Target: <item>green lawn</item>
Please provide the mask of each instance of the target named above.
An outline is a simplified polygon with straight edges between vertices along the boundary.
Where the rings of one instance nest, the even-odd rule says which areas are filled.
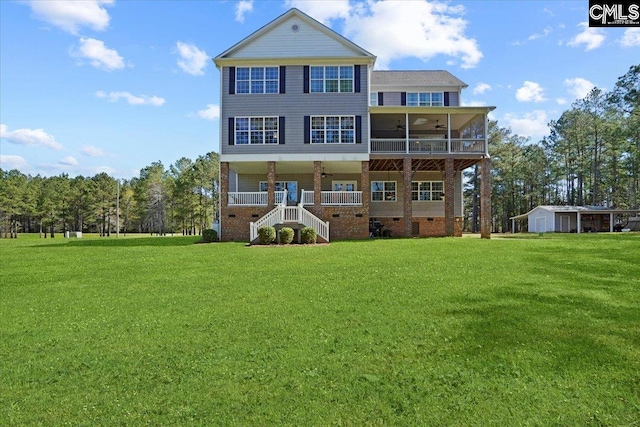
[[[463,426],[640,426],[640,234],[619,233],[499,239],[402,239],[338,242],[323,246],[247,247],[238,243],[195,245],[196,237],[45,239],[29,236],[0,241],[0,426],[44,425],[105,426],[121,425],[356,426],[370,425]]]

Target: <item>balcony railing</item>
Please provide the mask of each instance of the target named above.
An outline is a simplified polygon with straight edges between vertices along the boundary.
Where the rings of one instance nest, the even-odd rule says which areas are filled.
[[[321,191],[321,204],[327,206],[362,206],[362,191]],[[314,192],[302,190],[301,199],[301,205],[314,205]]]
[[[321,191],[321,201],[322,205],[343,206],[358,206],[362,205],[362,191]]]
[[[485,139],[451,139],[449,144],[447,139],[418,139],[414,138],[406,139],[391,139],[371,138],[371,153],[391,154],[400,153],[448,154],[465,153],[485,153]]]
[[[228,205],[233,206],[267,206],[268,198],[268,194],[265,190],[264,192],[228,192]],[[275,191],[275,204],[282,203],[284,196],[285,198],[286,191]]]

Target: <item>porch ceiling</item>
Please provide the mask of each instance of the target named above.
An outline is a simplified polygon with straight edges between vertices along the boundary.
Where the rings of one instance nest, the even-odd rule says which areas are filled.
[[[276,163],[276,174],[313,174],[314,170],[314,161],[282,161]],[[324,161],[320,163],[326,173],[361,173],[361,162],[357,161]],[[230,163],[230,168],[238,174],[267,174],[267,161],[261,162],[236,162]]]
[[[388,158],[384,159],[371,159],[369,165],[369,171],[399,171],[403,170],[404,158],[397,158],[391,159]],[[414,159],[412,161],[412,170],[417,171],[444,171],[445,165],[445,159],[441,158],[435,159],[431,158],[427,159]],[[454,159],[454,170],[463,170],[481,161],[479,157],[478,159]]]
[[[421,133],[446,133],[446,128],[440,128],[436,129],[435,126],[447,126],[447,114],[421,114],[409,113],[409,127],[412,132]],[[396,114],[371,114],[371,122],[372,132],[398,131],[399,134],[404,134],[398,126],[399,125],[404,127],[406,123],[406,119],[405,114],[394,113]],[[478,114],[467,113],[463,114],[451,114],[450,121],[452,130],[460,130],[474,120],[478,118]]]

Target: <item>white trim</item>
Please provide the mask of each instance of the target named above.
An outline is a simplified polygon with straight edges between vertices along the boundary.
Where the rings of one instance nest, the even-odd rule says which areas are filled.
[[[363,153],[291,153],[287,154],[269,153],[261,154],[223,154],[219,157],[221,162],[242,162],[293,161],[355,161],[359,162],[364,161],[369,161],[369,153]]]
[[[309,65],[309,93],[355,93],[355,66],[350,64],[351,65]],[[312,85],[313,81],[318,81],[321,79],[312,79],[312,68],[323,68],[323,75],[322,79],[323,84],[322,91],[312,91]],[[338,74],[337,79],[327,79],[326,74],[326,67],[338,67]],[[330,92],[326,90],[327,80],[337,80],[338,84],[337,91],[332,91]],[[344,79],[340,77],[341,68],[345,68],[350,67],[352,78],[344,78]],[[351,91],[341,91],[341,82],[344,81],[351,81]]]
[[[309,127],[310,131],[309,140],[310,144],[330,144],[328,145],[337,144],[356,144],[356,116],[350,115],[314,115],[309,118],[310,125]],[[338,134],[339,142],[327,142],[327,134],[329,131],[327,128],[327,118],[338,118],[339,124],[339,129],[337,129]],[[342,142],[342,118],[351,118],[353,125],[353,129],[343,129],[346,131],[353,131],[353,142]],[[324,132],[323,142],[314,142],[313,137],[313,131]],[[323,118],[323,129],[314,129],[313,124],[313,118]],[[336,131],[334,128],[330,131]]]
[[[371,203],[372,202],[381,202],[394,203],[398,201],[398,188],[397,181],[381,180],[370,180],[369,184],[370,190],[371,188],[370,194]],[[374,190],[373,192],[372,186],[374,182],[382,182],[383,184],[383,191],[382,189],[383,196],[383,200],[374,200],[373,197]],[[384,189],[384,183],[394,183],[395,189],[394,191],[395,195],[393,200],[387,200],[384,196],[387,191],[387,190]],[[381,191],[377,191],[375,192],[379,192]]]
[[[432,107],[434,106],[439,107],[444,107],[444,92],[438,91],[426,91],[422,92],[406,92],[407,99],[406,100],[406,107]],[[420,105],[420,95],[429,93],[429,105]],[[432,105],[432,94],[441,94],[441,105]],[[408,97],[412,94],[416,94],[418,97],[418,105],[410,105]]]
[[[280,129],[279,116],[236,116],[234,119],[234,136],[233,145],[238,146],[275,145],[279,145],[279,135]],[[262,119],[263,123],[263,130],[251,130],[251,119]],[[276,119],[277,130],[271,129],[265,129],[264,123],[266,119]],[[237,130],[237,121],[240,119],[248,119],[248,130]],[[238,143],[238,132],[248,132],[248,138],[247,143]],[[252,143],[251,137],[252,133],[262,133],[262,143]],[[276,142],[266,142],[266,132],[275,132],[275,138]]]

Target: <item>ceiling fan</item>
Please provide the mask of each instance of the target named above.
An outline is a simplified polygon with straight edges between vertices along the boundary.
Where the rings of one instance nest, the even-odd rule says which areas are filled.
[[[445,125],[441,125],[439,124],[439,120],[436,120],[436,125],[434,126],[435,130],[446,129],[446,126]]]
[[[323,167],[321,175],[321,178],[326,178],[327,176],[331,176],[334,174],[327,174],[324,169],[324,167]]]
[[[404,131],[406,128],[406,126],[402,124],[400,120],[398,120],[398,123],[392,129],[392,130],[399,131]]]

